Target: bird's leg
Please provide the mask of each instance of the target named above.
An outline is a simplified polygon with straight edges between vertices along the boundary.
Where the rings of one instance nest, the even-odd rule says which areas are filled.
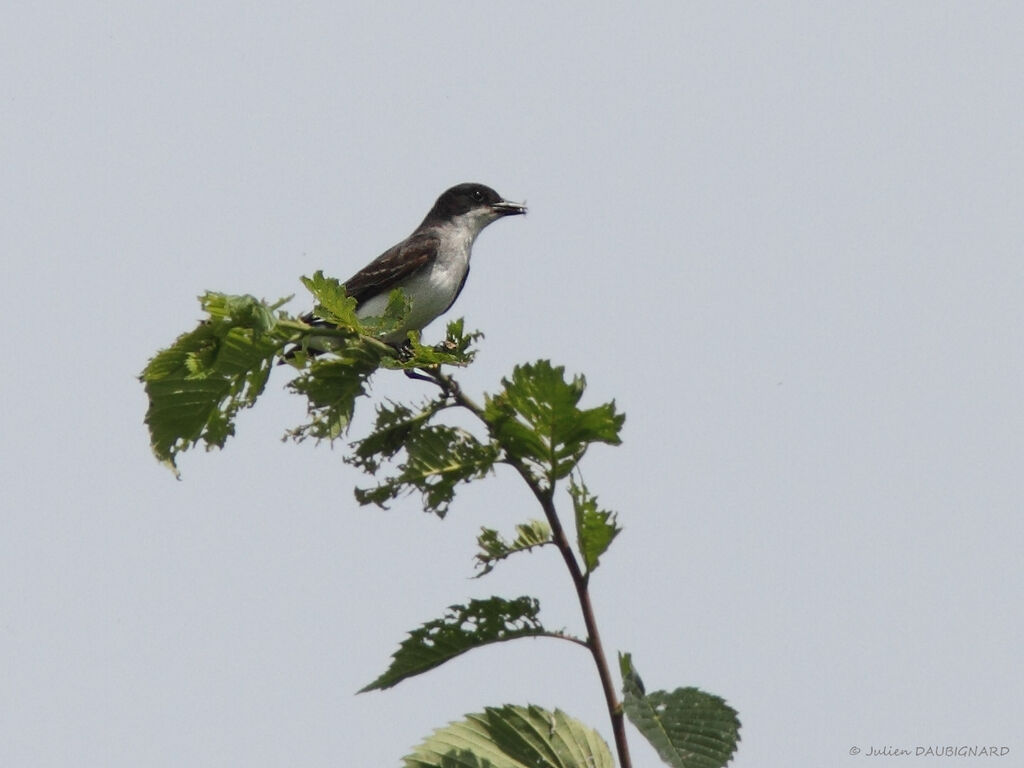
[[[392,344],[396,351],[399,360],[405,361],[410,359],[413,355],[413,349],[411,340],[407,338],[404,342],[399,345],[397,344]]]
[[[407,338],[404,343],[396,347],[398,359],[402,361],[407,361],[412,357],[413,353],[412,342]],[[408,378],[430,382],[435,380],[418,372],[414,369],[404,369],[405,374]]]
[[[441,374],[439,365],[423,367],[423,374],[415,369],[403,369],[405,374],[408,378],[433,383],[439,386],[446,398],[452,396],[452,381]],[[408,361],[413,356],[413,349],[411,341],[407,339],[404,344],[397,348],[399,360]],[[445,342],[433,348],[439,351],[450,351],[450,343]]]

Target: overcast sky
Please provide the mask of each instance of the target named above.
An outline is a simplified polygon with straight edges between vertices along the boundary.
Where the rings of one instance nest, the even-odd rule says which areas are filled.
[[[406,3],[7,3],[0,12],[0,219],[8,341],[0,419],[0,764],[7,766],[391,766],[434,728],[488,705],[530,702],[562,709],[611,736],[589,656],[570,643],[526,640],[478,651],[384,693],[353,695],[386,667],[404,633],[470,597],[538,595],[547,626],[583,632],[569,582],[554,550],[507,561],[485,580],[468,580],[479,526],[507,530],[539,512],[508,471],[464,490],[443,522],[422,513],[413,497],[385,512],[357,507],[351,489],[365,479],[342,462],[344,450],[278,440],[304,413],[281,368],[224,452],[185,455],[180,483],[150,455],[139,374],[148,357],[198,320],[196,295],[208,289],[309,302],[298,278],[319,269],[343,279],[412,230],[444,188],[477,180],[531,206],[529,216],[499,221],[477,240],[471,278],[454,311],[486,334],[477,363],[461,375],[468,393],[491,391],[515,363],[545,357],[588,376],[587,405],[614,398],[627,415],[622,447],[594,449],[582,466],[589,484],[626,528],[591,581],[606,648],[631,652],[649,690],[695,685],[726,698],[744,722],[736,768],[894,764],[899,758],[851,756],[852,748],[1006,745],[1002,766],[1023,760],[1024,388],[1024,10],[1019,3],[440,3],[429,13]],[[377,380],[374,397],[422,398],[425,385],[394,375]],[[657,765],[655,753],[631,730],[635,766]],[[950,759],[912,758],[914,768],[950,765]],[[367,402],[351,436],[366,429]]]

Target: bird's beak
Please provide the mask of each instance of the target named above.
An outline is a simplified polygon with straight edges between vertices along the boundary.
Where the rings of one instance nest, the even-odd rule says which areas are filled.
[[[525,203],[517,203],[503,200],[492,205],[493,210],[501,216],[526,214],[527,210]]]

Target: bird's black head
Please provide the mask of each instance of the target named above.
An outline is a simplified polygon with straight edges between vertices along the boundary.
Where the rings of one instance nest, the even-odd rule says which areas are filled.
[[[475,183],[463,183],[450,188],[439,197],[428,215],[425,223],[449,221],[473,212],[490,221],[506,215],[524,214],[526,210],[525,205],[506,201],[494,190],[486,185]]]

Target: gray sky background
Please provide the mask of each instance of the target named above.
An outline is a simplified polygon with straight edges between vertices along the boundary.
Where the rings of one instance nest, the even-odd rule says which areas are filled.
[[[320,268],[342,279],[413,229],[443,188],[478,180],[530,205],[530,216],[497,223],[477,241],[472,276],[455,312],[488,335],[463,386],[480,395],[518,362],[544,356],[588,375],[590,404],[614,397],[627,414],[623,447],[595,449],[583,465],[588,482],[626,527],[592,582],[607,649],[631,651],[649,690],[694,685],[727,698],[744,722],[736,766],[861,765],[851,746],[1008,745],[1000,765],[1018,764],[1024,751],[1024,666],[1020,665],[1024,475],[1024,68],[1020,3],[443,3],[429,13],[404,3],[8,3],[0,13],[0,232],[7,341],[0,462],[0,764],[7,766],[392,765],[433,728],[490,704],[531,702],[560,707],[611,737],[594,671],[579,647],[547,640],[487,648],[381,694],[352,695],[382,671],[406,631],[473,596],[537,594],[548,626],[581,630],[569,583],[553,550],[507,562],[486,580],[468,580],[479,526],[508,529],[538,512],[507,472],[464,491],[445,522],[423,514],[412,497],[384,512],[356,507],[351,489],[364,478],[340,462],[344,451],[279,442],[304,414],[281,369],[224,452],[184,456],[180,484],[150,457],[138,373],[152,353],[195,323],[203,289],[307,300],[297,278]],[[380,378],[375,396],[419,398],[423,386],[398,376]],[[655,753],[631,730],[635,765],[657,765]],[[914,768],[951,763],[917,757]]]

